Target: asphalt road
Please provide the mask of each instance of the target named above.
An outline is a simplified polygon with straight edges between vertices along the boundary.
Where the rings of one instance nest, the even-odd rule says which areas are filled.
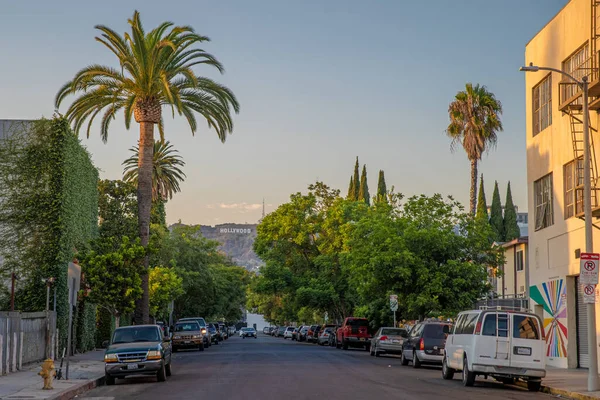
[[[463,387],[458,373],[453,381],[446,381],[441,378],[441,368],[425,367],[414,369],[410,366],[404,368],[395,356],[374,358],[363,350],[344,350],[259,335],[259,339],[242,339],[236,336],[202,352],[192,351],[175,353],[173,365],[173,375],[164,383],[157,383],[155,378],[129,378],[125,380],[117,380],[117,385],[99,387],[79,397],[90,400],[131,399],[187,399],[284,400],[305,400],[325,399],[329,400],[434,399],[483,399],[487,400],[522,399],[552,399],[549,395],[528,392],[518,387],[505,386],[491,379],[478,378],[476,385],[471,388]]]

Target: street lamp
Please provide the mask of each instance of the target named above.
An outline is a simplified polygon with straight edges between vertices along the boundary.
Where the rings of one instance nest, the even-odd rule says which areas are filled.
[[[585,247],[587,253],[593,253],[592,213],[591,200],[591,184],[589,130],[588,101],[588,80],[587,76],[583,76],[580,81],[568,73],[557,68],[535,66],[531,62],[530,65],[521,67],[519,71],[528,72],[536,72],[542,70],[547,71],[556,72],[568,78],[578,85],[582,89],[583,103],[583,127],[584,161],[584,193],[583,197],[584,207],[585,239]],[[598,380],[598,366],[596,341],[596,321],[595,304],[587,304],[588,334],[588,347],[590,360],[590,364],[588,372],[588,391],[596,391],[599,389]]]

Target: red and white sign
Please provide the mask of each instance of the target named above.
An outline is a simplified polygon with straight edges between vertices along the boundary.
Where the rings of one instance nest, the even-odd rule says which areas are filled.
[[[599,278],[598,267],[600,258],[600,254],[596,253],[581,253],[580,260],[580,275],[579,279],[581,285],[595,285],[599,283]]]
[[[589,284],[587,285],[583,285],[583,302],[586,304],[595,304],[596,300],[596,289],[595,285]]]

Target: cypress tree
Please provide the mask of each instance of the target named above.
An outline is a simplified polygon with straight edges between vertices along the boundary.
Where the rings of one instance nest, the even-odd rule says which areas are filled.
[[[360,185],[359,170],[359,162],[358,157],[357,155],[354,170],[354,175],[353,180],[354,178],[354,201],[357,201],[359,198]]]
[[[498,185],[497,180],[495,183],[492,201],[490,215],[490,223],[495,234],[495,240],[499,242],[504,242],[504,222],[502,212],[501,201],[499,193]]]
[[[387,189],[385,180],[384,171],[380,169],[379,173],[378,182],[377,197],[377,201],[382,202],[387,202]]]
[[[515,207],[513,203],[510,182],[508,182],[507,192],[506,196],[504,216],[503,226],[505,237],[504,236],[505,241],[510,241],[516,239],[520,237],[520,229],[517,223],[517,215]]]
[[[350,200],[356,201],[355,196],[355,186],[353,177],[351,176],[348,190],[347,199]]]
[[[358,200],[360,201],[364,201],[367,205],[370,205],[370,197],[368,189],[367,178],[366,165],[363,166],[362,174],[360,180],[360,184]]]
[[[483,174],[481,176],[478,196],[476,216],[477,219],[481,218],[485,218],[486,221],[488,221],[489,217],[487,209],[487,204],[484,187],[484,183]]]

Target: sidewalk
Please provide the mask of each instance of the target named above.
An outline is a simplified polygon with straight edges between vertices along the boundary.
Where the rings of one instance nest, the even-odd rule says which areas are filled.
[[[587,391],[587,383],[588,371],[585,369],[562,369],[547,367],[547,375],[542,381],[542,392],[567,398],[581,400],[595,400],[600,399],[600,391],[590,392]],[[525,382],[520,385],[526,387]]]
[[[69,372],[69,380],[54,380],[53,386],[55,390],[43,390],[43,379],[38,374],[41,369],[41,363],[26,366],[23,370],[0,377],[0,400],[17,399],[53,399],[67,400],[96,386],[104,380],[104,368],[103,357],[104,351],[100,350],[77,355],[71,358]],[[57,372],[60,366],[59,359],[55,365]],[[64,378],[66,361],[62,371]]]

